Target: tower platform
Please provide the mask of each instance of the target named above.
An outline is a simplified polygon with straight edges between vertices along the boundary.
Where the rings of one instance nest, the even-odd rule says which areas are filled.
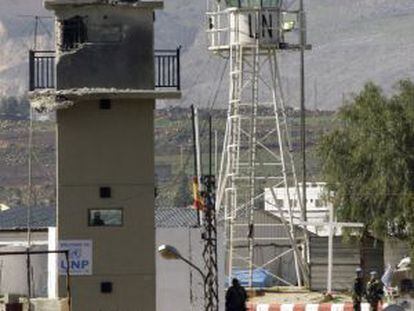
[[[54,111],[60,109],[64,109],[70,107],[77,101],[81,99],[84,100],[98,100],[102,99],[117,100],[160,99],[181,99],[181,92],[176,90],[143,90],[125,89],[103,88],[81,88],[77,89],[58,90],[52,89],[38,90],[29,92],[29,97],[32,107],[38,110]]]

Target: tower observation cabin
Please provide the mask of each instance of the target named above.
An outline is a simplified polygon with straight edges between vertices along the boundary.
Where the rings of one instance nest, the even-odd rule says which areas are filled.
[[[208,4],[207,17],[207,29],[209,50],[219,52],[225,52],[229,50],[231,46],[240,45],[246,48],[253,48],[257,44],[262,48],[269,48],[285,50],[290,49],[296,50],[300,48],[300,29],[305,26],[305,19],[300,18],[300,11],[297,9],[292,9],[282,0],[221,0],[223,1],[210,0]],[[301,20],[304,22],[301,26]]]

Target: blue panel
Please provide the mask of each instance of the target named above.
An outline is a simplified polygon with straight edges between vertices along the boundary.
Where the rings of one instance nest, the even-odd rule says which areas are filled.
[[[258,268],[253,270],[253,278],[252,287],[256,288],[260,288],[271,287],[273,284],[273,278],[270,274],[268,270],[262,268]],[[234,269],[232,274],[232,278],[237,278],[242,286],[246,287],[249,286],[249,282],[250,276],[249,269]]]

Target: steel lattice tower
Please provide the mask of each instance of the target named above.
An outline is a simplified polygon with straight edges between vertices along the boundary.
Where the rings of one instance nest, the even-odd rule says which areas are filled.
[[[204,259],[206,274],[204,282],[205,307],[205,311],[217,311],[219,308],[219,292],[218,273],[217,250],[217,228],[215,202],[215,178],[212,174],[203,177],[203,183],[205,190],[203,193],[204,202],[203,221],[203,230],[202,237],[204,241],[203,259]]]
[[[230,66],[229,70],[230,78],[228,111],[225,135],[218,179],[217,196],[217,212],[224,217],[226,240],[226,272],[230,279],[234,271],[239,268],[249,269],[251,287],[253,279],[253,269],[259,267],[255,264],[254,255],[255,241],[259,239],[260,225],[255,223],[255,211],[264,204],[264,188],[270,188],[276,202],[274,188],[284,186],[288,200],[288,213],[283,214],[283,209],[279,209],[281,221],[287,233],[287,237],[275,236],[274,241],[288,239],[294,256],[298,285],[309,282],[304,252],[299,249],[298,244],[306,245],[306,236],[297,236],[293,223],[292,207],[288,188],[295,184],[299,192],[294,164],[288,123],[278,62],[279,51],[298,51],[305,42],[299,39],[296,43],[287,43],[288,37],[294,37],[294,28],[304,30],[304,13],[298,10],[287,11],[282,0],[229,0],[225,3],[212,0],[208,7],[209,41],[209,49],[214,52],[229,59]],[[242,252],[240,245],[248,245]],[[278,275],[273,277],[281,279]]]

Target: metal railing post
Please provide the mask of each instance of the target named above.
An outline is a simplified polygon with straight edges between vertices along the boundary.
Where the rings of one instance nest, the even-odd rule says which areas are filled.
[[[69,262],[70,264],[69,256],[69,252],[67,249],[64,254],[65,254],[66,266],[66,287],[68,298],[69,311],[70,309],[71,311],[72,303],[72,299],[71,286],[70,273],[70,269]]]
[[[29,50],[29,91],[34,91],[35,86],[34,83],[34,59],[35,53],[33,50]]]
[[[27,276],[27,294],[28,310],[30,311],[32,310],[31,305],[32,289],[31,291],[32,286],[31,273],[31,261],[30,254],[30,250],[29,246],[26,250],[26,266],[27,272],[26,270]]]
[[[181,90],[181,82],[180,69],[181,71],[180,64],[180,53],[181,47],[180,45],[177,49],[177,55],[176,53],[177,57],[177,90]]]

